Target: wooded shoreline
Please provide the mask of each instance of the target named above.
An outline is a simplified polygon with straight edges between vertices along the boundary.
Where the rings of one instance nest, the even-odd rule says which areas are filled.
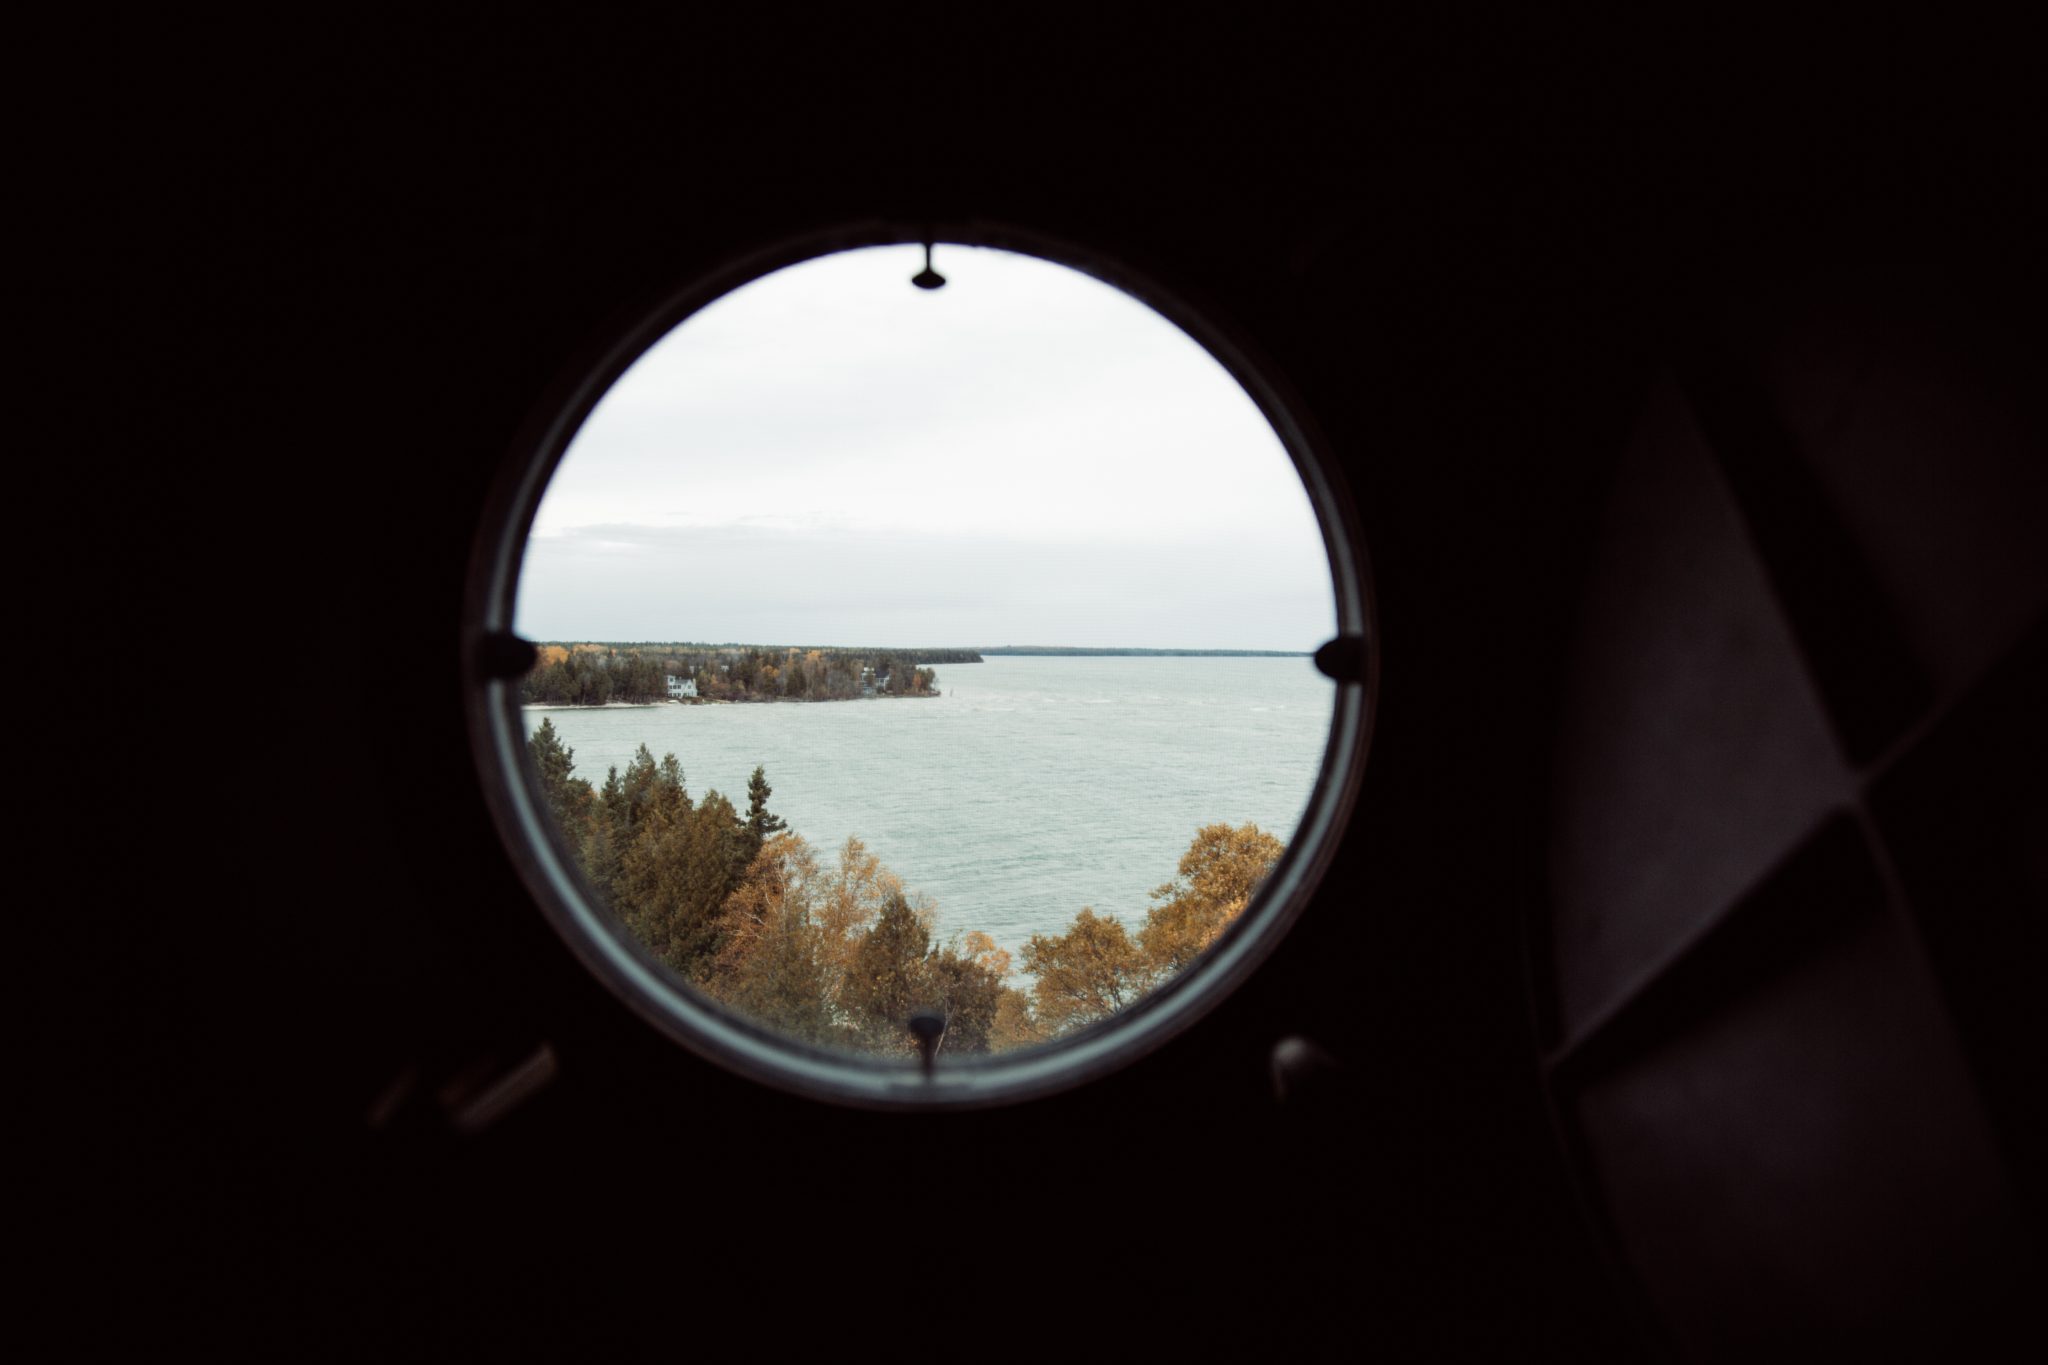
[[[531,705],[598,707],[611,704],[657,704],[668,700],[701,702],[830,701],[937,695],[935,664],[982,663],[986,657],[1056,657],[1269,658],[1308,657],[1300,652],[1012,645],[987,648],[860,649],[829,647],[677,644],[545,643],[536,646],[536,664],[522,682],[521,701]]]
[[[632,701],[609,701],[598,703],[531,701],[521,701],[521,709],[536,711],[571,710],[646,709],[672,704],[686,706],[710,706],[789,703],[812,704],[827,702],[895,699],[879,694],[873,697],[798,697],[776,696],[713,698],[699,697],[666,697]],[[931,699],[943,694],[934,688],[930,691],[899,695]]]
[[[656,761],[644,742],[624,769],[610,766],[601,785],[575,775],[574,752],[544,719],[527,741],[533,773],[559,844],[605,917],[678,976],[719,1003],[798,1041],[909,1059],[918,1049],[908,1021],[922,1011],[940,1020],[938,1045],[950,1055],[996,1052],[1041,1043],[1110,1017],[1166,983],[1198,959],[1243,911],[1285,848],[1253,823],[1202,825],[1168,881],[1152,889],[1142,923],[1133,932],[1116,917],[1082,906],[1062,933],[1031,933],[1017,960],[987,932],[944,933],[937,902],[910,889],[854,836],[832,853],[814,848],[767,808],[773,791],[760,764],[748,779],[745,811],[714,789],[693,798],[675,753]]]

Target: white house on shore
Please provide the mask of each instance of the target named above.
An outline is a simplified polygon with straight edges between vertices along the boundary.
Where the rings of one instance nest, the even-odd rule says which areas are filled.
[[[695,677],[685,678],[674,675],[666,675],[667,692],[670,698],[675,699],[694,698],[698,695]]]

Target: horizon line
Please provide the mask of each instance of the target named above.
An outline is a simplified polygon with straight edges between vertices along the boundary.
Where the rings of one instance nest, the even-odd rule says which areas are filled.
[[[985,653],[1048,652],[1084,653],[1097,652],[1132,652],[1182,654],[1230,654],[1310,657],[1316,649],[1279,649],[1233,646],[1183,646],[1004,644],[945,645],[926,642],[914,645],[861,644],[857,645],[808,643],[800,644],[766,643],[747,641],[711,641],[668,639],[603,639],[563,636],[547,638],[530,638],[527,642],[536,646],[581,644],[614,647],[691,647],[715,649],[862,650],[909,652],[944,650]]]

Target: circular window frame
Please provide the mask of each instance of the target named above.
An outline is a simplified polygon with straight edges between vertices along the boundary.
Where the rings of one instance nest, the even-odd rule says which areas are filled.
[[[464,695],[473,754],[498,835],[528,892],[579,961],[646,1022],[693,1054],[776,1089],[834,1103],[880,1109],[975,1108],[1014,1103],[1076,1087],[1120,1069],[1184,1032],[1238,987],[1274,950],[1310,901],[1349,823],[1371,737],[1380,675],[1371,586],[1360,527],[1319,434],[1268,364],[1258,363],[1233,330],[1108,254],[1011,226],[982,222],[918,225],[873,221],[785,238],[662,293],[659,303],[587,350],[588,364],[574,366],[521,430],[490,493],[475,537],[464,606]],[[531,770],[517,686],[532,653],[511,631],[520,572],[536,509],[569,447],[598,403],[645,352],[707,305],[771,273],[819,257],[862,248],[926,244],[998,249],[1028,255],[1087,275],[1143,303],[1196,341],[1253,400],[1294,464],[1322,534],[1336,610],[1338,649],[1317,656],[1337,688],[1322,765],[1293,839],[1248,906],[1198,962],[1124,1011],[1045,1044],[989,1056],[951,1057],[931,1069],[806,1045],[727,1010],[689,987],[597,910],[555,834]]]

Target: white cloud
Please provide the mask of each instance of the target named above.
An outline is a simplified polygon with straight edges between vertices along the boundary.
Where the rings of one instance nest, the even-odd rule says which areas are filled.
[[[1199,345],[1133,298],[1067,268],[1007,252],[940,246],[936,264],[952,283],[933,294],[910,287],[922,250],[886,247],[819,258],[746,285],[687,320],[630,368],[577,435],[541,506],[521,585],[518,627],[536,638],[679,638],[891,644],[1049,643],[1312,649],[1334,629],[1327,568],[1307,499],[1280,444],[1250,399]]]

